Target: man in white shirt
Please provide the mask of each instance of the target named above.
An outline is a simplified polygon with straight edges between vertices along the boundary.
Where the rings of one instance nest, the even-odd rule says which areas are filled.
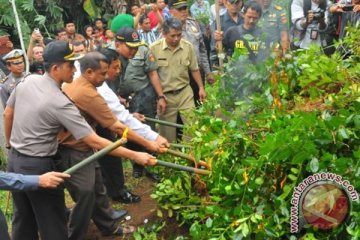
[[[108,192],[108,195],[114,200],[124,203],[134,203],[139,202],[141,198],[127,190],[124,184],[124,180],[122,162],[120,158],[115,158],[108,155],[100,160],[99,162],[102,168],[103,174]],[[103,97],[111,110],[115,114],[118,119],[147,140],[153,141],[161,139],[168,146],[168,142],[156,132],[152,131],[148,125],[142,123],[126,110],[124,106],[120,102],[118,97],[108,85],[105,81],[101,86],[97,88],[98,93]],[[98,51],[106,56],[111,64],[109,65],[108,76],[108,81],[115,81],[121,70],[121,65],[116,51],[112,49],[102,49]],[[97,131],[101,136],[111,138],[112,134],[103,129],[98,128]],[[136,117],[143,120],[144,116],[142,115]]]

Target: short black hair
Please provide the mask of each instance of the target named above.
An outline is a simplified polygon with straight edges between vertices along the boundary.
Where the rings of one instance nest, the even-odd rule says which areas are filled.
[[[99,18],[95,18],[94,23],[98,22],[96,21],[102,21],[100,22],[104,23],[104,20],[103,19],[98,17]]]
[[[139,19],[139,24],[143,25],[142,24],[144,23],[145,19],[148,19],[149,18],[147,14],[142,14]]]
[[[163,32],[165,33],[169,33],[170,31],[170,29],[174,29],[178,31],[182,31],[182,25],[181,21],[175,18],[171,17],[171,18],[166,19],[163,24]]]
[[[83,73],[88,69],[96,70],[100,69],[101,65],[100,63],[103,62],[109,64],[108,60],[102,53],[95,51],[91,52],[88,52],[83,58],[79,60],[81,73]]]
[[[253,1],[250,1],[244,4],[244,6],[243,10],[244,14],[246,13],[248,9],[251,9],[258,13],[259,13],[259,17],[263,16],[262,15],[262,9],[261,5],[257,2],[252,0]]]
[[[107,48],[101,48],[97,51],[104,55],[107,59],[109,64],[111,64],[113,61],[118,59],[119,57],[119,53],[115,50]]]
[[[56,34],[57,37],[58,35],[58,34],[62,32],[66,32],[65,28],[57,28],[54,33]]]

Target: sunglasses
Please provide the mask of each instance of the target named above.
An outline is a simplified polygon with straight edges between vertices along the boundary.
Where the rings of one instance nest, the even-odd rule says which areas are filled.
[[[176,9],[179,11],[182,11],[187,10],[187,6],[184,6]]]
[[[22,61],[18,62],[10,62],[7,64],[15,65],[19,65],[25,63]]]

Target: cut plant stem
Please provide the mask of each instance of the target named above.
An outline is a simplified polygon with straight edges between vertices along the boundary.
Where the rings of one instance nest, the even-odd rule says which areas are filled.
[[[210,175],[211,171],[200,169],[195,168],[186,166],[179,165],[174,163],[167,162],[160,160],[157,159],[157,165],[159,165],[171,168],[178,170],[185,171],[192,173],[200,174],[205,175]]]
[[[169,126],[177,128],[184,128],[184,125],[179,124],[165,121],[157,119],[146,117],[145,116],[145,120],[151,122],[157,123],[163,125]]]

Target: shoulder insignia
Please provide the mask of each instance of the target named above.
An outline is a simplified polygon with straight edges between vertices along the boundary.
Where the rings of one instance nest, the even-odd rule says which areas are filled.
[[[155,62],[155,59],[153,54],[151,53],[149,53],[148,56],[149,61],[151,62]]]
[[[197,28],[195,26],[191,26],[191,28],[192,32],[197,33],[199,32]]]
[[[277,5],[275,5],[274,8],[279,11],[281,11],[283,8],[281,6]]]
[[[1,80],[0,79],[0,83],[5,83],[8,78],[8,76],[7,76]]]

